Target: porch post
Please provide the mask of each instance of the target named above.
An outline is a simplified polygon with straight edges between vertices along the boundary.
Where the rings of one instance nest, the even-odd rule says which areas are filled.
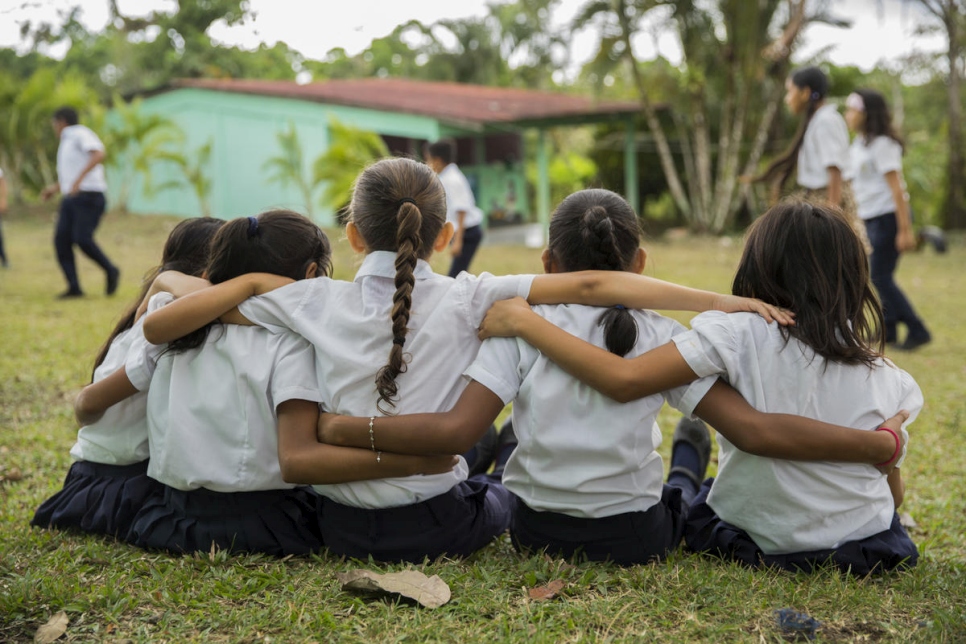
[[[637,154],[635,138],[636,133],[634,119],[633,115],[628,115],[625,120],[624,162],[625,180],[625,197],[635,212],[640,216],[639,191],[637,161]]]

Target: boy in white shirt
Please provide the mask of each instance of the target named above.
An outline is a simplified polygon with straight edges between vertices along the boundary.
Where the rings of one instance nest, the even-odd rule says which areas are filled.
[[[456,277],[461,271],[468,271],[471,262],[482,240],[482,229],[483,211],[477,207],[474,195],[467,179],[456,164],[454,146],[449,141],[439,141],[426,147],[426,163],[437,173],[446,193],[446,221],[453,224],[455,232],[450,248],[453,260],[449,273],[449,277]]]

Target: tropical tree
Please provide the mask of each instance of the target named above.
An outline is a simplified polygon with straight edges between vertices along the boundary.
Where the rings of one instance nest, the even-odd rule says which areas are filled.
[[[390,155],[388,148],[379,134],[352,127],[332,117],[329,122],[329,148],[317,158],[313,165],[313,182],[317,185],[323,182],[324,186],[320,201],[322,207],[341,212],[350,200],[355,179],[366,166],[379,159]]]
[[[303,204],[310,218],[313,214],[313,193],[319,182],[306,174],[303,150],[294,123],[290,122],[287,130],[275,133],[281,153],[266,160],[262,166],[263,170],[269,173],[268,179],[269,183],[277,183],[284,187],[294,185],[301,194]]]
[[[160,184],[155,188],[156,192],[169,189],[181,189],[186,182],[198,198],[201,215],[205,217],[212,216],[210,197],[213,183],[209,171],[209,166],[212,153],[213,141],[210,137],[205,143],[191,152],[165,152],[159,159],[175,164],[182,174],[181,180],[173,179]]]

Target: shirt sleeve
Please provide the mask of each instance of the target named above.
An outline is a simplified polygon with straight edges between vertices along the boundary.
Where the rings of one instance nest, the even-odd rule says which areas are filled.
[[[493,337],[483,342],[475,360],[463,375],[478,382],[498,396],[505,405],[511,402],[516,397],[525,375],[529,370],[529,366],[522,365],[523,354],[520,340],[516,338]]]
[[[83,151],[89,153],[95,151],[104,151],[105,147],[101,139],[90,129],[85,127],[78,130],[78,136],[77,140],[79,148]]]
[[[289,400],[306,400],[318,403],[323,402],[318,382],[315,353],[311,343],[295,333],[287,332],[280,335],[273,369],[272,390],[272,399],[275,406]]]
[[[132,343],[127,354],[124,367],[129,380],[138,391],[146,391],[149,387],[159,357],[167,347],[167,344],[152,344],[143,337],[143,316],[132,329]],[[153,296],[149,301],[146,314],[153,312],[175,300],[172,294],[165,292],[160,292]]]
[[[458,284],[465,307],[465,312],[471,327],[478,327],[489,308],[498,300],[520,297],[528,298],[534,275],[522,275],[494,276],[488,273],[483,273],[478,278],[464,271],[457,278]]]
[[[313,284],[320,278],[316,279],[301,280],[277,289],[265,294],[247,299],[238,306],[239,312],[252,323],[267,329],[273,333],[283,333],[287,331],[298,331],[298,318],[304,303],[311,297]]]
[[[875,139],[870,147],[870,155],[877,171],[883,175],[893,171],[901,171],[902,167],[902,148],[900,144],[889,136],[880,136]]]
[[[693,318],[691,330],[674,336],[672,340],[691,369],[700,377],[722,375],[727,377],[727,365],[731,356],[736,355],[736,344],[734,330],[727,314],[716,311],[710,311]]]
[[[849,154],[849,138],[847,126],[843,118],[836,111],[830,110],[816,125],[819,129],[816,139],[818,154],[822,167],[836,167],[844,173],[847,169]]]
[[[910,424],[917,418],[924,404],[924,400],[922,392],[920,388],[911,375],[901,369],[901,400],[899,408],[909,411],[910,416],[901,429],[905,442],[901,455],[896,463],[896,467],[901,467],[906,457],[910,437],[906,428]]]

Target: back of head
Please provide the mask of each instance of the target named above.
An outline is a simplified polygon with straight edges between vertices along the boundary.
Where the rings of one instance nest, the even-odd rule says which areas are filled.
[[[427,145],[426,151],[428,155],[440,160],[444,166],[454,162],[455,160],[455,146],[450,140],[440,140]]]
[[[881,307],[871,287],[866,253],[857,235],[845,216],[838,208],[803,200],[787,199],[772,208],[751,225],[733,285],[734,295],[758,298],[766,302],[792,310],[796,315],[795,326],[781,328],[785,337],[792,336],[810,347],[819,355],[829,360],[846,364],[873,364],[883,348]]]
[[[150,289],[155,277],[163,271],[174,270],[199,278],[204,272],[208,262],[209,247],[216,232],[226,223],[222,220],[209,217],[183,219],[170,232],[163,248],[161,263],[158,268],[149,272],[143,284],[139,296],[122,316],[99,351],[94,363],[94,370],[103,363],[111,344],[118,335],[134,325],[137,311]]]
[[[53,120],[62,122],[68,126],[77,125],[79,122],[78,112],[73,108],[68,106],[64,106],[59,108],[53,113]]]
[[[376,379],[380,412],[389,413],[385,406],[393,407],[398,390],[395,378],[406,369],[403,348],[408,330],[417,259],[428,259],[433,249],[433,245],[445,222],[446,207],[445,192],[437,176],[429,166],[407,158],[388,158],[370,165],[357,178],[349,208],[349,220],[357,229],[369,251],[390,251],[396,253],[393,305],[391,317],[394,340],[387,365],[380,370]]]
[[[853,92],[861,98],[864,116],[861,133],[868,144],[878,136],[888,136],[902,145],[902,140],[894,128],[890,111],[884,97],[880,92],[870,89],[858,89]]]
[[[224,224],[212,238],[206,276],[213,285],[245,274],[256,272],[270,273],[298,280],[304,279],[313,263],[317,265],[317,275],[331,274],[331,246],[325,233],[307,217],[293,211],[279,209],[264,212],[257,216],[236,218]],[[169,351],[180,352],[199,347],[204,342],[211,324],[169,343]]]
[[[563,272],[590,270],[629,270],[636,257],[642,233],[639,220],[631,207],[620,195],[605,189],[587,189],[571,194],[558,205],[550,220],[548,250],[556,266]],[[609,351],[622,356],[629,352],[637,341],[637,328],[633,316],[622,307],[614,307],[604,312],[598,320],[605,328],[605,342]]]
[[[826,97],[829,89],[829,81],[827,75],[818,67],[810,66],[796,69],[791,73],[790,78],[793,84],[799,88],[809,88],[812,93],[811,100],[816,101]]]

